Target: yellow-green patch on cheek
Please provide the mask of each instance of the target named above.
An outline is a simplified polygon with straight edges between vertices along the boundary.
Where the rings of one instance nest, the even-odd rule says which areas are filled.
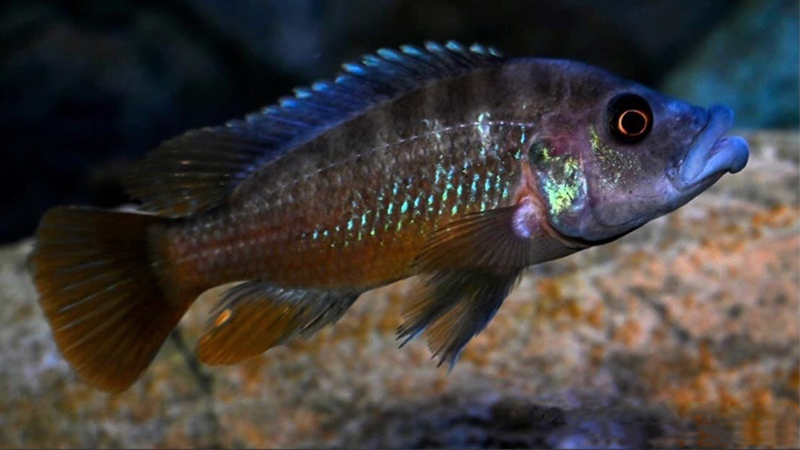
[[[593,126],[589,127],[591,149],[597,158],[599,171],[598,177],[603,188],[608,189],[612,189],[622,184],[627,180],[638,179],[643,172],[641,162],[636,158],[629,154],[624,153],[605,145]]]

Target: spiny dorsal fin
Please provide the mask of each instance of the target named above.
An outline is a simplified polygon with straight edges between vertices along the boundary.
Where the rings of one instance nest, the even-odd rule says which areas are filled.
[[[456,76],[473,69],[500,64],[504,59],[496,50],[476,44],[468,48],[452,41],[444,45],[428,42],[425,47],[403,46],[398,50],[384,49],[363,57],[360,62],[343,64],[344,72],[333,81],[318,81],[309,88],[297,88],[294,96],[282,98],[278,104],[220,126],[191,131],[163,143],[136,166],[124,180],[128,194],[144,202],[143,209],[172,217],[183,217],[215,207],[223,203],[239,182],[260,166],[280,156],[299,144],[376,104],[420,87],[427,81]]]

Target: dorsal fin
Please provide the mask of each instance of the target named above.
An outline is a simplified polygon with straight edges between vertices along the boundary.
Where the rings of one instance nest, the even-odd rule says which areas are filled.
[[[191,131],[163,143],[133,168],[124,181],[127,191],[131,196],[144,202],[143,209],[172,217],[182,217],[213,208],[224,202],[238,183],[260,166],[278,157],[299,144],[376,104],[420,87],[427,81],[455,76],[474,69],[498,64],[505,60],[496,50],[476,44],[468,48],[452,41],[444,45],[428,42],[425,47],[403,46],[398,50],[384,49],[363,57],[360,62],[343,64],[344,72],[332,82],[324,81],[313,83],[311,87],[295,89],[295,96],[281,98],[279,104],[248,115],[242,120],[233,120],[222,126]]]

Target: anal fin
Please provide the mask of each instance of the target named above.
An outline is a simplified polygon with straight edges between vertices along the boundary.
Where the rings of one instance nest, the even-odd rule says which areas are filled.
[[[198,343],[197,353],[200,361],[212,365],[234,364],[242,360],[262,353],[274,346],[284,343],[296,337],[308,337],[325,326],[338,321],[359,296],[361,292],[347,292],[282,288],[266,282],[251,281],[239,284],[225,291],[217,307],[213,310],[205,329]]]

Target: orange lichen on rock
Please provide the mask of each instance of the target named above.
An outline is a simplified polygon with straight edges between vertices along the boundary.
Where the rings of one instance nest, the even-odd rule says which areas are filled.
[[[631,347],[639,340],[642,334],[642,327],[638,322],[632,319],[628,319],[618,328],[616,330],[614,334],[614,339],[619,341],[626,346]]]
[[[786,228],[797,222],[800,215],[800,209],[787,205],[777,205],[768,210],[759,212],[753,215],[751,222],[752,227],[757,228]]]

